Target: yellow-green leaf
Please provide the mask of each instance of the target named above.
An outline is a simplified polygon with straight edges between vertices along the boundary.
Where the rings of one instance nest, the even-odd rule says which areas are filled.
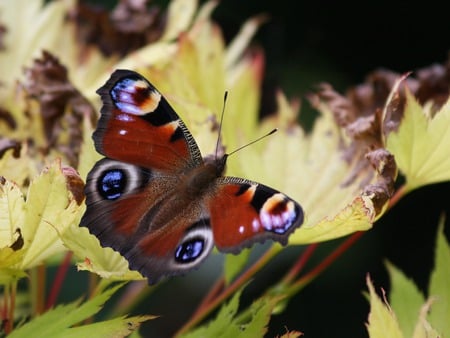
[[[228,303],[223,305],[216,317],[208,323],[201,327],[194,330],[183,336],[184,338],[205,337],[263,337],[267,330],[267,327],[274,309],[279,301],[281,297],[277,296],[270,296],[262,297],[253,303],[250,307],[238,314],[239,302],[243,288],[234,293],[232,298]]]
[[[61,233],[61,237],[66,246],[83,262],[77,264],[79,270],[86,270],[97,274],[104,278],[114,280],[140,280],[144,279],[138,272],[129,270],[127,260],[117,252],[110,248],[103,248],[96,237],[90,234],[87,228],[78,227],[78,222],[76,226],[70,226]]]
[[[10,181],[14,182],[20,186],[22,186],[28,179],[36,174],[35,168],[33,163],[31,159],[27,154],[28,149],[27,145],[22,143],[19,156],[17,158],[14,153],[16,151],[12,149],[5,152],[0,160],[0,175]]]
[[[305,222],[289,239],[290,244],[302,244],[323,241],[340,237],[356,232],[369,229],[382,212],[382,208],[374,203],[377,197],[376,189],[371,192],[383,178],[379,172],[375,172],[370,181],[362,185],[367,172],[357,169],[361,164],[368,165],[357,161],[347,161],[343,158],[341,133],[331,114],[325,109],[317,120],[311,133],[307,135],[296,123],[297,116],[293,106],[289,104],[281,92],[278,97],[279,108],[278,115],[263,122],[259,130],[261,134],[274,128],[279,128],[279,132],[248,150],[244,150],[245,156],[238,154],[228,160],[229,174],[259,181],[280,190],[297,200],[303,206],[306,216]],[[356,178],[350,183],[346,183],[353,173]]]
[[[434,269],[431,275],[429,291],[429,294],[433,301],[430,312],[429,321],[432,326],[443,335],[450,334],[450,262],[450,247],[443,232],[444,219],[442,217],[437,236],[436,244],[435,263]]]
[[[24,223],[20,226],[24,240],[24,248],[26,251],[21,267],[25,269],[38,265],[46,258],[58,252],[64,251],[65,249],[61,241],[55,228],[64,227],[76,222],[76,218],[79,208],[68,191],[64,174],[63,175],[59,161],[55,161],[40,175],[31,182],[26,199]]]
[[[421,106],[408,90],[406,92],[406,103],[404,112],[404,116],[397,132],[391,132],[387,138],[387,149],[394,154],[399,168],[406,178],[406,186],[408,191],[425,185],[450,180],[450,100],[432,117],[428,106]]]
[[[392,310],[386,302],[380,299],[376,293],[373,285],[369,277],[367,279],[367,285],[369,290],[370,302],[370,311],[367,326],[368,333],[370,338],[403,338],[404,336],[401,331],[396,317]]]
[[[195,13],[197,9],[197,0],[174,0],[169,3],[167,19],[167,25],[163,34],[160,40],[171,40],[177,38],[180,33],[187,30],[188,26],[191,24]]]
[[[0,183],[0,248],[11,246],[15,242],[18,229],[22,228],[24,224],[24,220],[25,202],[24,197],[19,187],[15,184],[7,180],[3,183]],[[2,266],[4,262],[0,260]]]
[[[413,333],[411,337],[414,338],[440,338],[441,336],[431,325],[428,321],[427,317],[433,302],[433,299],[431,298],[421,307],[419,317]]]
[[[82,326],[74,326],[95,314],[102,308],[104,304],[122,285],[117,285],[97,295],[91,299],[83,303],[76,301],[70,304],[62,305],[50,310],[28,322],[15,330],[8,336],[12,338],[27,337],[43,337],[47,338],[68,337],[122,337],[126,336],[139,327],[141,322],[154,318],[153,316],[128,317],[117,318],[103,322]]]
[[[400,271],[388,262],[386,263],[391,281],[390,304],[398,319],[399,324],[405,337],[412,337],[414,329],[419,318],[420,311],[425,301],[424,297],[415,284]]]

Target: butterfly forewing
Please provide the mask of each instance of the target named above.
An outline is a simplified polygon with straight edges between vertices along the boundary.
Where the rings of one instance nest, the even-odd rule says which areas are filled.
[[[149,82],[137,73],[125,70],[116,70],[103,87],[98,90],[103,102],[100,119],[96,130],[93,136],[97,151],[110,158],[143,167],[160,170],[176,171],[202,162],[201,154],[195,141],[185,125],[166,100]]]

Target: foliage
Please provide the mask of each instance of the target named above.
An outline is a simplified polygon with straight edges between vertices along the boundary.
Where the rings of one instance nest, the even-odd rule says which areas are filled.
[[[1,75],[0,100],[0,283],[4,295],[0,299],[2,332],[12,337],[24,337],[36,332],[46,337],[95,335],[121,337],[136,332],[141,323],[155,317],[147,315],[127,317],[134,306],[150,288],[136,289],[136,283],[126,283],[144,279],[137,271],[129,271],[127,261],[112,249],[101,247],[97,239],[78,225],[85,208],[83,189],[86,175],[99,156],[94,149],[91,138],[100,107],[99,99],[95,92],[114,68],[130,68],[140,72],[158,86],[189,127],[204,154],[213,153],[217,142],[217,116],[222,108],[224,91],[229,92],[220,146],[231,150],[277,127],[278,134],[245,150],[245,156],[234,155],[228,164],[228,174],[257,180],[281,190],[299,201],[306,212],[306,223],[290,237],[288,246],[308,245],[288,271],[248,306],[241,299],[249,280],[283,249],[275,244],[253,262],[251,250],[244,250],[239,256],[227,255],[223,272],[185,324],[176,333],[180,336],[263,336],[273,315],[282,312],[291,298],[317,277],[350,247],[408,192],[426,185],[450,180],[450,105],[447,92],[443,101],[440,88],[423,78],[381,71],[373,73],[370,81],[351,89],[345,97],[325,83],[308,98],[319,114],[311,131],[307,133],[298,122],[299,102],[288,100],[281,90],[276,94],[277,112],[260,120],[261,81],[264,75],[264,52],[248,46],[265,17],[250,18],[230,43],[226,44],[220,28],[210,17],[217,3],[211,1],[199,6],[196,0],[172,0],[165,13],[130,1],[121,1],[110,15],[106,10],[99,13],[87,7],[82,11],[76,1],[0,0],[0,55]],[[371,306],[367,327],[370,336],[419,337],[450,334],[448,323],[449,248],[441,232],[437,240],[436,263],[429,288],[430,298],[426,299],[414,285],[394,267],[387,264],[392,279],[391,308],[377,296],[371,281],[367,281]],[[55,307],[55,299],[62,285],[66,268],[74,262],[79,270],[89,271],[93,287],[88,298]],[[338,248],[307,272],[303,271],[319,242],[349,236]],[[117,305],[119,314],[105,321],[94,317],[120,287],[126,300]],[[57,265],[59,269],[45,306],[45,267]],[[429,77],[448,80],[448,67],[438,66]],[[286,337],[299,337],[300,328],[287,328]],[[37,23],[34,30],[22,30],[24,21]],[[104,20],[100,32],[94,22]],[[208,323],[203,321],[220,307]],[[24,307],[23,298],[31,299]],[[78,13],[76,19],[68,13]]]
[[[450,315],[449,306],[450,289],[448,288],[450,277],[450,271],[448,265],[450,258],[450,248],[443,233],[442,221],[436,242],[435,265],[431,278],[427,299],[404,274],[388,262],[388,267],[392,282],[390,298],[392,307],[390,307],[386,299],[381,300],[376,293],[373,285],[368,277],[367,281],[370,297],[371,308],[367,325],[370,338],[385,337],[396,337],[400,338],[407,337],[417,338],[428,337],[444,337],[450,330],[448,319]]]

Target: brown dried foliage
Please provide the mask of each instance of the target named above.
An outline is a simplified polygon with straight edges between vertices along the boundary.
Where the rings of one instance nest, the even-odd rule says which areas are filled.
[[[148,0],[121,0],[112,11],[84,3],[79,4],[73,18],[77,24],[78,37],[82,44],[93,45],[97,47],[106,55],[116,54],[122,56],[147,44],[157,40],[161,36],[165,22],[165,18],[158,6],[148,6]]]
[[[78,163],[78,158],[82,141],[82,122],[84,118],[94,120],[96,115],[93,107],[71,83],[68,77],[67,70],[59,61],[56,57],[45,51],[44,51],[41,58],[35,59],[33,65],[25,70],[25,75],[26,79],[22,85],[27,95],[28,100],[37,100],[40,108],[40,114],[43,124],[44,132],[47,142],[44,152],[48,152],[51,148],[55,148],[65,154],[68,161],[71,165],[76,167]],[[65,141],[60,138],[63,132],[67,133]]]

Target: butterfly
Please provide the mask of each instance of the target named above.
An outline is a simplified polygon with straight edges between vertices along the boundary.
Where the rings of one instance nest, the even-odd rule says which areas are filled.
[[[93,137],[96,150],[105,157],[97,162],[87,176],[85,190],[87,207],[80,224],[96,236],[103,247],[110,247],[126,258],[130,269],[139,271],[153,285],[163,277],[182,274],[198,266],[209,254],[215,245],[220,251],[237,253],[243,248],[268,239],[277,241],[285,245],[290,234],[303,223],[304,211],[297,202],[275,189],[243,178],[223,176],[228,155],[203,158],[193,137],[183,122],[168,102],[151,83],[139,74],[128,70],[116,70],[102,87],[97,92],[101,97],[103,104],[99,121]]]

